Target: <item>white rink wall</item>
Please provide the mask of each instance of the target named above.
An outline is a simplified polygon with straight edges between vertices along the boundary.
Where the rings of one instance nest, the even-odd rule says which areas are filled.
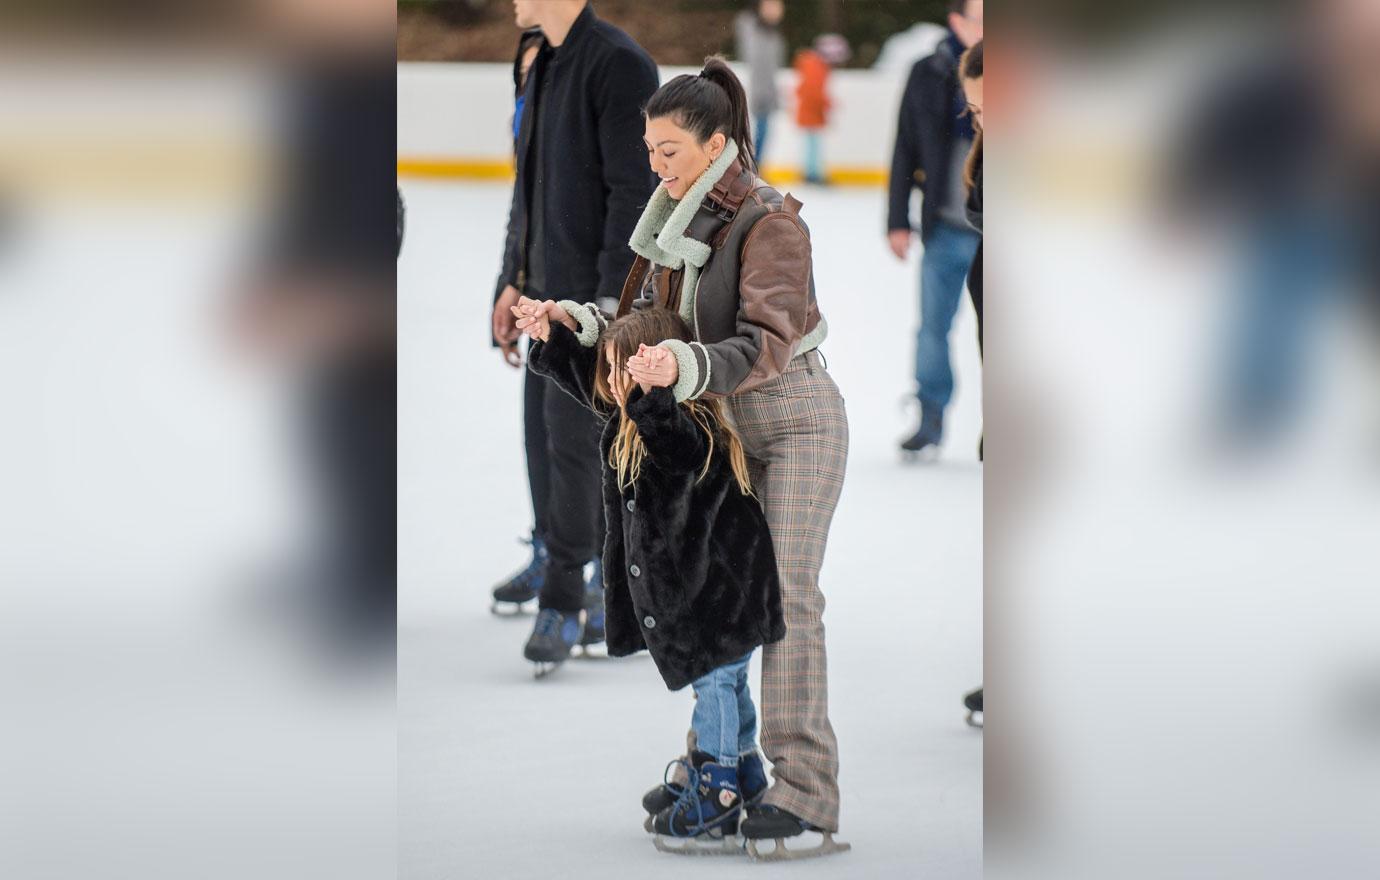
[[[438,62],[400,62],[397,77],[398,117],[397,146],[400,163],[427,162],[492,164],[511,161],[512,82],[510,65]],[[828,84],[833,107],[824,142],[824,160],[833,169],[883,182],[889,165],[900,98],[908,70],[836,70]],[[786,68],[777,75],[784,108],[773,117],[766,164],[787,172],[798,172],[803,146],[794,122],[795,73]],[[661,67],[662,83],[679,74],[698,72],[692,67]],[[742,67],[733,65],[740,76],[746,76]]]

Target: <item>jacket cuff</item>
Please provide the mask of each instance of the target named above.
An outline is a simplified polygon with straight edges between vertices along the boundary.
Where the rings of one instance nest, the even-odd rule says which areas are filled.
[[[540,375],[548,376],[550,372],[549,361],[554,357],[558,359],[568,358],[572,350],[578,350],[576,343],[576,335],[561,323],[552,323],[547,342],[533,339],[528,350],[528,361],[530,369]]]
[[[581,345],[585,347],[594,347],[606,324],[597,308],[590,304],[583,304],[570,300],[563,300],[556,303],[576,321],[579,327],[576,337]]]
[[[639,423],[639,431],[648,427],[657,427],[651,422],[659,416],[664,420],[667,414],[672,412],[677,402],[670,390],[662,387],[655,387],[644,393],[638,385],[634,384],[627,398],[626,409],[630,418]]]
[[[688,343],[678,340],[665,340],[657,345],[671,351],[677,361],[678,377],[671,390],[677,402],[694,399],[702,395],[709,385],[712,369],[707,350],[703,345],[697,342]]]

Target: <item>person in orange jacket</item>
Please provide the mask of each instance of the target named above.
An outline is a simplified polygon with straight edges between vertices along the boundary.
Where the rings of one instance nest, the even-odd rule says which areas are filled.
[[[821,139],[832,104],[827,91],[827,84],[832,67],[847,60],[850,54],[846,40],[838,34],[825,34],[816,38],[813,48],[800,50],[795,57],[794,66],[798,78],[797,89],[796,121],[802,132],[805,144],[805,178],[808,183],[822,184],[826,182],[821,158]]]

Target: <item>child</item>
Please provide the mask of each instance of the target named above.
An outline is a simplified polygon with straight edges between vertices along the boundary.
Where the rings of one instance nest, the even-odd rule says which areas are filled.
[[[793,62],[798,77],[796,115],[805,145],[804,172],[806,183],[823,184],[827,182],[821,154],[822,133],[827,124],[832,102],[828,94],[828,81],[832,67],[845,62],[850,54],[846,40],[838,34],[824,34],[816,38],[813,48],[799,50]]]
[[[622,656],[647,648],[670,690],[692,684],[697,698],[691,722],[696,745],[685,767],[692,784],[668,789],[678,796],[651,820],[659,850],[679,851],[696,845],[671,846],[664,838],[691,838],[725,847],[736,831],[745,798],[766,788],[756,749],[756,714],[747,683],[747,664],[755,647],[784,639],[785,631],[776,561],[767,521],[751,490],[745,453],[718,400],[676,401],[669,387],[648,388],[631,380],[626,361],[666,339],[692,340],[688,326],[676,312],[657,308],[638,309],[609,325],[593,348],[580,345],[575,332],[589,333],[562,311],[554,324],[532,315],[533,301],[522,299],[514,309],[519,327],[535,338],[529,353],[530,366],[606,417],[600,446],[604,467],[603,491],[607,525],[604,551],[606,636],[609,655]]]

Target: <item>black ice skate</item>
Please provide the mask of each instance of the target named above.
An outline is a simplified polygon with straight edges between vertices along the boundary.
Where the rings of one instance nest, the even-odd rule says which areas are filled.
[[[524,648],[524,657],[536,664],[535,677],[540,679],[553,672],[570,657],[573,647],[578,643],[583,629],[581,612],[566,613],[550,608],[539,611],[532,634]]]
[[[832,833],[812,825],[789,812],[774,806],[767,805],[759,808],[741,824],[741,830],[748,854],[752,859],[760,861],[778,861],[806,859],[845,852],[851,849],[851,844],[834,840]],[[797,838],[806,833],[819,836],[818,844],[811,846],[788,847],[785,840]],[[764,841],[774,841],[774,845],[769,849],[764,846]]]
[[[687,855],[733,855],[742,853],[742,847],[736,836],[742,805],[737,767],[726,767],[714,762],[711,756],[697,751],[693,757],[694,765],[686,768],[692,779],[674,803],[653,818],[654,844],[659,851]]]
[[[943,434],[943,411],[936,407],[922,404],[921,408],[922,412],[920,425],[915,433],[900,444],[901,451],[907,459],[912,460],[925,455],[932,458],[937,457]]]
[[[528,565],[492,591],[493,601],[491,611],[496,614],[500,614],[505,606],[510,606],[509,613],[516,614],[521,612],[525,604],[536,599],[544,583],[548,564],[548,555],[545,545],[540,536],[534,532],[532,538],[523,542],[531,545],[533,552],[532,558]]]
[[[678,759],[668,764],[664,783],[648,791],[642,798],[643,808],[648,814],[643,826],[648,833],[654,833],[654,817],[673,805],[679,798],[684,787],[684,759]],[[744,801],[744,810],[750,810],[760,802],[768,787],[763,758],[759,752],[755,751],[740,756],[738,767],[739,781]]]
[[[967,711],[966,723],[970,726],[981,729],[983,725],[983,690],[981,687],[964,696],[964,704]]]

